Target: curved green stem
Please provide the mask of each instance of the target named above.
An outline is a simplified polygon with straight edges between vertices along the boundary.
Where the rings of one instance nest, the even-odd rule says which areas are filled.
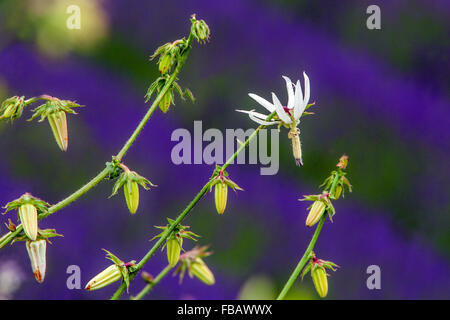
[[[152,115],[157,108],[159,103],[165,94],[169,89],[180,71],[183,64],[187,57],[187,52],[183,57],[182,62],[178,64],[172,75],[168,80],[153,102],[149,109],[125,144],[118,153],[115,158],[120,161],[122,159],[133,144]],[[40,215],[39,219],[45,218],[63,208],[77,199],[101,182],[109,173],[108,169],[105,168],[98,174],[82,187],[67,197],[56,204],[50,207],[46,213]],[[8,243],[24,229],[20,223],[14,232],[10,232],[4,235],[0,239],[0,249]],[[187,50],[191,49],[192,36],[189,36]]]
[[[317,241],[319,235],[321,231],[325,220],[327,215],[328,214],[324,213],[321,218],[316,229],[314,234],[305,252],[294,270],[278,296],[276,300],[283,300],[290,289],[297,279],[304,267],[308,261],[311,253]],[[341,171],[339,168],[330,188],[330,194],[334,194],[335,189],[341,175]]]
[[[297,279],[305,265],[308,261],[310,254],[314,247],[324,223],[326,216],[325,213],[321,218],[313,236],[304,254],[286,283],[281,292],[277,298],[277,300],[283,300],[290,289]]]
[[[153,289],[153,287],[159,283],[169,272],[172,268],[170,265],[167,265],[153,280],[149,283],[135,296],[130,299],[133,300],[140,300]]]
[[[136,266],[132,274],[130,274],[130,282],[159,248],[163,245],[168,236],[170,235],[174,228],[178,225],[206,193],[210,189],[210,185],[213,183],[215,176],[213,176],[204,186],[201,190],[177,218],[174,223],[171,224],[161,236],[159,239],[147,253],[140,261]],[[260,125],[246,140],[238,149],[226,162],[222,167],[224,169],[229,166],[232,160],[236,158],[238,155],[249,143],[258,133],[262,129],[267,126]],[[111,298],[111,300],[118,300],[126,288],[126,285],[123,281],[120,286]],[[270,116],[271,118],[275,113]]]

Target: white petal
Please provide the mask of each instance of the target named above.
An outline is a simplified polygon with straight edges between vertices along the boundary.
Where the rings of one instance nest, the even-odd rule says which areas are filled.
[[[304,100],[305,108],[308,103],[310,98],[310,82],[308,77],[306,73],[304,72],[303,72],[305,83],[305,95]]]
[[[291,123],[291,119],[284,110],[281,104],[281,103],[274,93],[272,93],[272,97],[275,107],[276,112],[278,116],[283,122],[287,124]]]
[[[294,119],[298,120],[301,116],[302,113],[301,110],[303,102],[303,98],[300,81],[298,80],[295,87],[295,98],[294,115]]]
[[[244,113],[251,114],[263,120],[264,120],[270,115],[265,115],[261,113],[256,112],[253,110],[248,110],[250,111],[244,110],[236,110],[236,111]]]
[[[270,112],[276,111],[275,110],[275,108],[272,103],[271,103],[263,98],[258,96],[258,95],[252,93],[248,93],[250,94],[248,95],[264,107]]]
[[[272,125],[277,123],[276,121],[272,121],[270,122],[264,120],[269,116],[253,111],[254,110],[249,111],[245,110],[236,110],[236,111],[249,114],[250,119],[260,124],[265,125]]]
[[[293,87],[292,83],[289,77],[283,76],[284,80],[286,81],[286,85],[288,94],[288,102],[287,107],[288,109],[292,109],[293,108],[295,104]]]
[[[275,121],[269,122],[262,120],[259,119],[253,116],[253,114],[249,114],[250,119],[262,125],[273,125],[279,123]]]

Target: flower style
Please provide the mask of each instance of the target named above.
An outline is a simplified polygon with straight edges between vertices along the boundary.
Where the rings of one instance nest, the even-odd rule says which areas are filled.
[[[250,119],[262,125],[271,125],[278,124],[279,127],[284,126],[290,129],[289,135],[288,136],[292,141],[293,152],[297,165],[303,165],[302,159],[300,139],[299,138],[300,131],[297,127],[303,114],[312,104],[308,104],[310,96],[310,83],[307,75],[304,71],[303,73],[305,85],[304,97],[303,95],[299,79],[294,86],[290,78],[283,76],[284,80],[285,80],[288,94],[288,101],[287,106],[283,106],[277,96],[272,92],[272,103],[257,95],[249,92],[249,96],[259,103],[271,113],[275,112],[275,116],[269,118],[270,115],[265,115],[252,110],[236,110],[236,111],[249,114]]]

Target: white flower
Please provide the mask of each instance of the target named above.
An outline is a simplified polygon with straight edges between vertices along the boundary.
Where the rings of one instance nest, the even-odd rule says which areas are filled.
[[[300,118],[307,107],[310,96],[310,86],[309,79],[305,72],[303,72],[305,87],[305,95],[303,95],[299,79],[294,86],[290,78],[283,76],[286,83],[288,95],[288,101],[287,106],[283,106],[277,96],[272,92],[272,103],[257,95],[249,92],[249,96],[259,103],[271,113],[275,111],[277,116],[267,122],[268,115],[261,114],[252,110],[249,111],[245,110],[236,110],[236,111],[249,114],[250,119],[262,125],[267,125],[280,124],[285,125],[291,128],[294,128],[298,125]]]

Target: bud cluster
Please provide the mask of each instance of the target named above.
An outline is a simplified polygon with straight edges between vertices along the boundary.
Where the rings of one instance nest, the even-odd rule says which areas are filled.
[[[195,39],[200,43],[204,43],[209,40],[210,36],[210,31],[209,27],[204,20],[197,20],[195,15],[194,13],[191,17],[191,24],[192,22],[191,32]]]
[[[352,186],[349,181],[346,177],[346,173],[345,170],[348,164],[348,156],[344,155],[340,159],[337,165],[338,169],[333,171],[332,171],[329,177],[327,177],[320,187],[322,187],[325,189],[329,189],[332,194],[329,196],[336,201],[342,195],[344,198],[345,189],[352,193]],[[334,183],[336,185],[332,188]]]
[[[14,96],[5,100],[0,106],[0,121],[3,120],[8,120],[11,122],[21,116],[23,112],[23,110],[26,105],[24,96],[18,97],[20,96]]]
[[[345,170],[348,164],[348,156],[343,155],[340,159],[337,165],[338,169],[331,172],[330,176],[326,178],[324,182],[319,186],[324,188],[323,194],[307,195],[302,199],[298,199],[301,201],[313,201],[312,205],[308,207],[309,213],[306,220],[306,226],[310,227],[314,225],[318,222],[325,212],[327,212],[330,219],[332,222],[332,218],[335,214],[335,210],[331,200],[337,200],[342,193],[343,196],[346,187],[351,193],[352,187],[348,179],[347,180]]]
[[[63,100],[47,95],[42,95],[40,96],[31,98],[26,101],[24,96],[15,96],[7,99],[0,105],[0,120],[6,120],[13,121],[21,116],[25,107],[37,101],[43,100],[45,102],[33,110],[34,113],[28,121],[30,121],[38,117],[40,117],[39,123],[47,119],[49,123],[56,141],[59,147],[62,151],[66,151],[68,147],[68,134],[66,113],[76,114],[76,112],[71,108],[80,107],[82,106],[70,100]]]
[[[187,238],[191,240],[196,241],[199,236],[193,232],[188,230],[191,227],[177,224],[173,229],[167,239],[162,249],[163,251],[166,246],[168,262],[171,267],[175,267],[179,260],[181,251],[183,250],[182,246],[183,242],[183,238]],[[165,226],[155,226],[156,228],[164,230],[162,232],[151,239],[152,240],[159,238],[166,234],[168,229],[175,224],[175,220],[167,218],[169,224]]]
[[[43,213],[47,213],[49,204],[42,200],[35,197],[28,193],[26,193],[19,198],[10,202],[4,207],[6,210],[4,214],[12,210],[18,210],[18,216],[23,228],[23,233],[19,233],[12,241],[12,243],[19,241],[25,241],[26,247],[30,260],[33,274],[38,282],[41,283],[44,281],[46,270],[46,254],[47,242],[50,242],[49,238],[52,237],[62,236],[53,229],[39,229],[38,224],[38,216]],[[7,228],[12,232],[16,231],[16,226],[9,218]]]

